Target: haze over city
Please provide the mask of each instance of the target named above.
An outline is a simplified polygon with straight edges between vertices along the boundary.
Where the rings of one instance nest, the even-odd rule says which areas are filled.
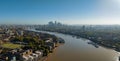
[[[120,0],[0,0],[0,24],[45,24],[50,21],[57,21],[61,22],[65,24],[120,24],[120,17],[119,19],[120,13]]]

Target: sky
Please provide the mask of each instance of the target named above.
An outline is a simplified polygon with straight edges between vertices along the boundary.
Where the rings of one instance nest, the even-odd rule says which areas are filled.
[[[66,24],[120,24],[120,0],[0,0],[0,24],[46,24],[50,21],[57,21]]]

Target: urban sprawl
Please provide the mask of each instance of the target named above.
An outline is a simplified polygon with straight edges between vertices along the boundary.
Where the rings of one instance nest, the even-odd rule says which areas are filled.
[[[8,25],[10,26],[6,25],[1,25],[0,28],[0,61],[44,61],[46,57],[47,57],[49,53],[52,53],[55,48],[61,44],[64,43],[64,40],[60,38],[55,36],[56,35],[51,35],[46,33],[36,32],[31,30],[27,30],[28,28],[24,26],[15,25],[17,26]]]

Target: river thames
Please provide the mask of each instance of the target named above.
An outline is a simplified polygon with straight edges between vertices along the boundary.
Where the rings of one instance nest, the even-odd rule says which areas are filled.
[[[62,45],[56,48],[54,52],[52,54],[51,53],[47,59],[47,61],[119,61],[118,58],[119,54],[120,56],[119,52],[118,52],[114,50],[99,46],[97,49],[94,45],[90,44],[87,43],[92,41],[90,41],[90,40],[82,38],[77,38],[70,35],[63,34],[54,32],[49,32],[41,31],[43,32],[55,35],[58,37],[60,37],[64,39],[65,40],[65,44]],[[37,32],[39,32],[38,30]]]

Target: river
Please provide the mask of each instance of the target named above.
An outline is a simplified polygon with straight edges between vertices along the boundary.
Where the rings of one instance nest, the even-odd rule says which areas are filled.
[[[63,34],[54,32],[49,32],[41,31],[43,32],[55,35],[64,39],[65,40],[65,44],[64,44],[60,46],[56,48],[58,49],[54,49],[56,50],[51,54],[50,55],[47,60],[48,61],[119,61],[118,58],[118,57],[120,54],[120,53],[111,49],[106,48],[99,46],[99,48],[97,48],[91,44],[88,44],[88,42],[92,42],[90,40],[82,38],[79,38],[79,39],[70,35]]]

